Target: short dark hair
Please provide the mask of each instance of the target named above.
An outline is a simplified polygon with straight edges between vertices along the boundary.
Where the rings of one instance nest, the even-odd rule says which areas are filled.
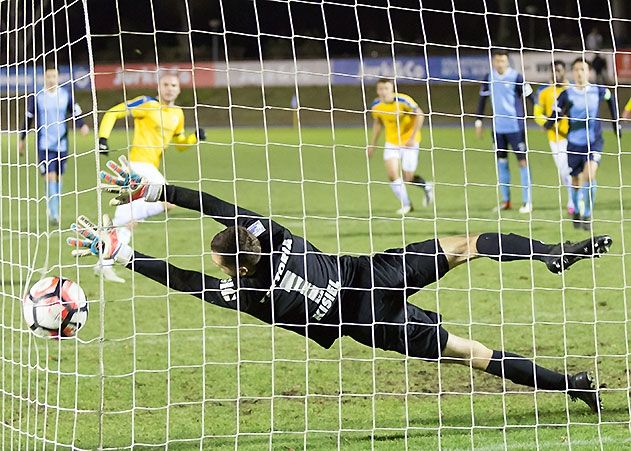
[[[492,57],[499,56],[504,56],[508,57],[509,55],[508,51],[504,49],[493,49],[491,53]]]
[[[242,226],[230,226],[215,235],[211,243],[211,250],[215,253],[221,256],[223,263],[227,266],[240,267],[244,266],[252,270],[260,260],[261,246],[258,238]]]
[[[376,84],[382,84],[389,83],[393,85],[394,87],[394,82],[392,79],[384,77],[380,78],[379,78]]]
[[[564,61],[560,60],[554,60],[553,63],[553,67],[561,66],[564,70],[566,67],[566,63]]]
[[[583,63],[587,64],[590,69],[591,67],[591,63],[583,58],[582,57],[578,57],[580,58],[576,58],[572,63],[571,66],[573,69],[575,65],[579,63]]]

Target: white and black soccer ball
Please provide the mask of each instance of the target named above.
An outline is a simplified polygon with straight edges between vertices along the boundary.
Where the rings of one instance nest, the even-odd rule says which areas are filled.
[[[87,323],[88,313],[88,303],[83,289],[76,283],[70,280],[57,277],[46,277],[33,285],[23,299],[23,315],[26,322],[35,335],[48,338],[63,338],[75,336],[79,329]]]

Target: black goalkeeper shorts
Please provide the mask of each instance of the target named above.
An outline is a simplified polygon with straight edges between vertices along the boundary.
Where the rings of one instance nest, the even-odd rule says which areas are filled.
[[[441,278],[449,269],[448,261],[439,244],[437,239],[409,245],[402,249],[393,249],[371,256],[356,258],[354,288],[345,295],[342,302],[343,334],[348,336],[365,345],[398,352],[407,356],[433,360],[437,359],[446,345],[448,333],[440,324],[441,318],[437,313],[420,308],[406,301],[407,297]]]

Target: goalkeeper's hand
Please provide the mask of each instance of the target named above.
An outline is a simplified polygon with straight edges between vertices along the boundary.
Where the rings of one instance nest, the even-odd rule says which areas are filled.
[[[129,166],[127,159],[123,156],[120,156],[118,164],[110,160],[106,164],[112,173],[111,174],[105,171],[100,171],[100,178],[105,183],[104,190],[117,196],[110,201],[110,205],[115,206],[122,205],[141,198],[148,202],[154,202],[159,201],[162,195],[163,188],[163,184],[150,184],[147,179],[133,172]]]
[[[69,246],[73,247],[72,256],[81,257],[92,255],[97,256],[101,255],[105,259],[113,259],[115,262],[126,265],[130,262],[133,255],[133,251],[131,247],[119,239],[118,230],[114,227],[108,215],[103,215],[103,227],[100,228],[94,224],[85,216],[79,216],[76,223],[71,224],[71,229],[77,232],[82,238],[73,237],[69,237],[66,241]]]

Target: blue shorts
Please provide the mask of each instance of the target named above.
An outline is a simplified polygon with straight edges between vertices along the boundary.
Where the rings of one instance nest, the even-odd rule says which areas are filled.
[[[583,170],[587,161],[594,161],[599,165],[602,156],[603,140],[601,139],[589,145],[579,145],[568,143],[567,151],[568,165],[571,170],[571,176],[578,176]]]
[[[525,140],[525,134],[522,130],[521,132],[507,133],[494,133],[494,140],[497,158],[507,158],[507,151],[509,144],[515,154],[517,159],[521,161],[526,159],[526,152],[527,150]]]
[[[60,152],[53,150],[38,150],[38,168],[42,176],[51,173],[55,173],[59,175],[64,174],[67,160],[68,157],[67,152]]]

